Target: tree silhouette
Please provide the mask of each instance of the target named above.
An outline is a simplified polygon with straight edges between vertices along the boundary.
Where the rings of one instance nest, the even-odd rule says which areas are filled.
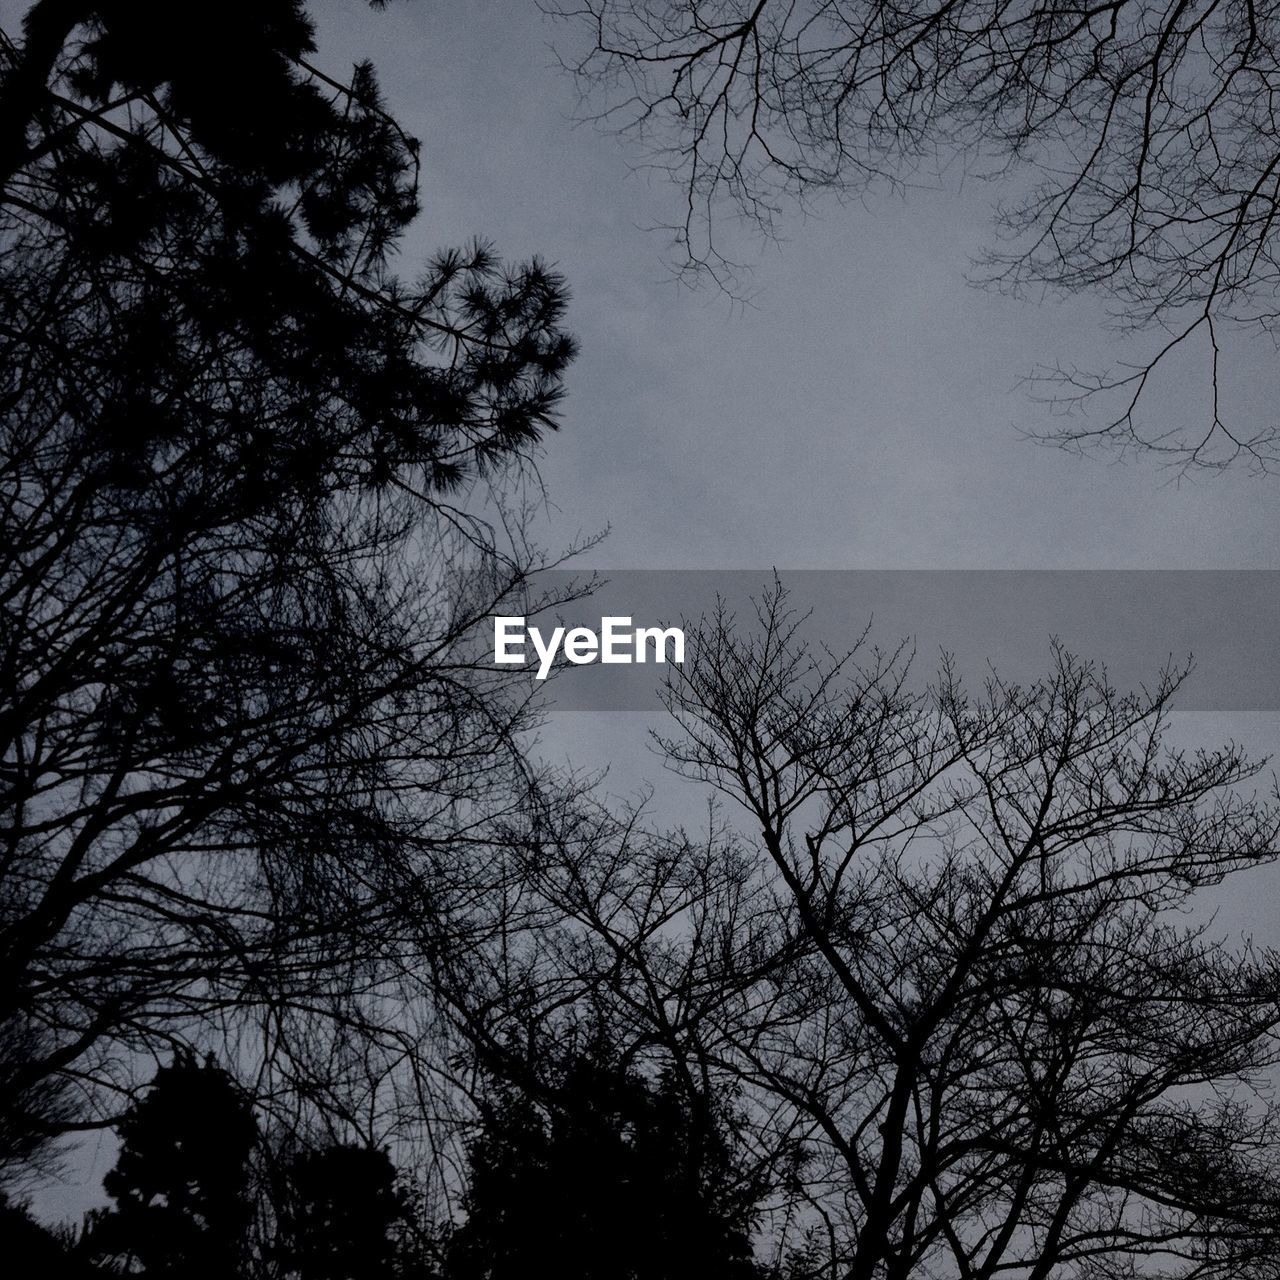
[[[396,1170],[385,1151],[350,1145],[338,1145],[300,1153],[291,1161],[285,1177],[284,1201],[277,1215],[280,1238],[274,1251],[286,1275],[301,1280],[386,1280],[397,1273],[396,1229],[405,1218],[406,1205],[396,1183]]]
[[[466,1220],[447,1242],[444,1271],[446,1280],[502,1280],[551,1270],[572,1280],[664,1280],[676,1277],[757,1277],[750,1241],[754,1212],[754,1188],[734,1165],[730,1136],[712,1119],[707,1100],[684,1097],[670,1073],[654,1084],[596,1047],[563,1065],[553,1088],[536,1101],[530,1092],[502,1085],[482,1109],[479,1132],[471,1144],[469,1181],[464,1199]]]
[[[225,1071],[210,1061],[201,1066],[188,1056],[179,1056],[171,1066],[159,1068],[149,1091],[132,1107],[119,1124],[121,1154],[102,1184],[116,1206],[94,1217],[83,1245],[88,1255],[122,1264],[126,1271],[152,1277],[205,1277],[222,1280],[245,1274],[252,1207],[249,1191],[249,1162],[258,1134],[252,1107]]]
[[[19,1088],[0,1091],[0,1196],[19,1188],[30,1176],[57,1172],[60,1154],[58,1139],[76,1118],[79,1110],[72,1082],[47,1075]],[[0,1081],[9,1081],[20,1075],[28,1063],[50,1050],[49,1036],[30,1021],[18,1015],[0,1021]]]
[[[3,1066],[14,1097],[46,1080],[73,1079],[93,1108],[132,1061],[211,1031],[229,1036],[281,1086],[260,1091],[273,1102],[304,1095],[335,1108],[423,1038],[378,982],[420,983],[423,941],[476,831],[524,785],[516,732],[528,717],[523,696],[478,658],[471,634],[541,559],[525,538],[522,488],[538,437],[551,426],[572,344],[563,331],[564,284],[536,263],[507,269],[484,245],[440,254],[410,283],[392,275],[389,258],[416,210],[417,148],[384,110],[369,66],[341,84],[311,63],[312,27],[302,4],[284,0],[211,7],[39,0],[0,45],[0,219],[0,630],[0,1024],[29,1026],[36,1053]]]
[[[672,175],[682,191],[682,216],[674,230],[685,266],[731,279],[732,265],[720,251],[726,205],[772,233],[787,204],[803,204],[822,191],[854,196],[879,188],[901,189],[958,159],[987,177],[1022,168],[1026,175],[999,211],[1000,246],[982,266],[987,282],[1013,290],[1103,290],[1122,329],[1150,331],[1156,340],[1146,357],[1093,375],[1058,364],[1041,371],[1042,386],[1063,408],[1108,393],[1109,415],[1094,425],[1072,417],[1046,438],[1074,449],[1102,445],[1153,452],[1177,466],[1223,467],[1236,460],[1268,472],[1280,465],[1280,441],[1274,423],[1233,408],[1219,365],[1231,330],[1271,333],[1277,317],[1276,142],[1270,105],[1280,85],[1280,5],[1215,1],[1121,0],[1094,8],[1063,0],[989,4],[973,0],[730,0],[722,4],[555,0],[547,9],[572,20],[582,42],[567,41],[563,56],[589,90],[601,92],[600,119],[641,137],[653,166]],[[1139,412],[1156,368],[1199,343],[1211,367],[1202,422],[1173,430]]]
[[[20,1259],[28,1275],[56,1277],[60,1280],[82,1280],[100,1274],[77,1253],[74,1242],[67,1231],[51,1230],[35,1220],[26,1208],[8,1198],[0,1191],[0,1239],[9,1259]]]
[[[597,1001],[628,1044],[658,1045],[693,1078],[727,1079],[740,1090],[743,1147],[768,1180],[771,1241],[796,1274],[892,1280],[921,1275],[1082,1280],[1119,1276],[1206,1280],[1272,1275],[1280,1248],[1280,1118],[1268,1085],[1280,1060],[1280,953],[1230,942],[1200,908],[1197,892],[1275,861],[1280,848],[1280,807],[1250,789],[1259,769],[1235,747],[1187,752],[1165,744],[1166,717],[1182,677],[1169,672],[1143,693],[1119,694],[1098,669],[1058,649],[1047,677],[1025,688],[993,679],[974,695],[945,666],[932,686],[914,685],[902,653],[811,651],[780,588],[766,594],[749,624],[725,612],[686,629],[686,664],[670,671],[667,699],[676,727],[658,737],[668,764],[731,803],[702,846],[586,823],[577,809],[546,813],[529,834],[527,894],[561,922],[539,938],[539,958],[495,1021]]]

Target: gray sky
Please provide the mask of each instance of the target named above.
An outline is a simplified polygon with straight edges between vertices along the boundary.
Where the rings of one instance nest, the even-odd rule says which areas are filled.
[[[640,155],[628,141],[571,125],[575,88],[555,66],[549,42],[565,32],[527,0],[395,4],[375,15],[359,0],[319,4],[321,63],[335,73],[355,57],[372,57],[394,112],[422,140],[424,212],[404,259],[482,233],[510,258],[537,253],[563,270],[574,292],[569,324],[581,342],[562,432],[550,441],[543,473],[559,513],[543,534],[549,544],[610,524],[614,532],[591,562],[608,567],[1037,567],[1272,567],[1276,562],[1280,484],[1239,474],[1177,485],[1149,459],[1125,466],[1069,456],[1020,441],[1016,427],[1045,421],[1015,384],[1036,362],[1060,358],[1089,366],[1116,350],[1098,299],[1023,303],[978,291],[964,283],[970,257],[990,241],[991,183],[882,199],[869,209],[820,203],[818,217],[786,219],[787,244],[760,257],[752,306],[736,309],[719,293],[678,288],[663,265],[664,237],[643,228],[675,216],[679,194],[662,180],[630,172]],[[1190,368],[1179,398],[1204,397]]]

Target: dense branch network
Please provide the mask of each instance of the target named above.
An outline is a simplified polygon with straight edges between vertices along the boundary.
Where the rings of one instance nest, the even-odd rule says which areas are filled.
[[[382,1123],[370,1100],[404,1067],[411,1095],[434,1071],[425,1027],[440,1023],[418,958],[446,937],[455,895],[479,890],[482,834],[531,784],[517,737],[532,715],[527,694],[485,667],[474,631],[545,559],[526,538],[538,439],[556,425],[562,374],[572,356],[563,281],[537,263],[507,267],[483,244],[439,254],[411,284],[391,273],[391,253],[417,210],[417,148],[384,109],[367,65],[343,83],[315,67],[309,18],[292,0],[208,8],[40,0],[0,46],[0,591],[0,1063],[7,1101],[51,1133],[109,1118],[142,1059],[206,1037],[235,1048],[235,1069],[257,1074],[264,1104],[322,1108],[369,1135]]]
[[[931,689],[913,683],[903,656],[857,649],[846,658],[809,649],[782,592],[769,593],[748,620],[723,614],[688,632],[690,661],[672,675],[667,698],[678,727],[658,739],[670,768],[719,793],[726,804],[704,840],[659,841],[576,810],[525,833],[526,901],[545,905],[539,949],[524,955],[519,985],[493,1000],[495,1029],[528,1026],[537,1010],[571,1036],[574,1020],[602,1010],[628,1034],[632,1057],[682,1073],[689,1089],[736,1099],[749,1156],[741,1174],[770,1188],[765,1233],[784,1275],[869,1277],[1233,1277],[1274,1274],[1280,1206],[1275,1194],[1277,1115],[1267,1085],[1280,1059],[1280,961],[1274,952],[1233,946],[1187,911],[1199,891],[1276,859],[1280,809],[1250,791],[1257,769],[1234,748],[1184,754],[1162,743],[1176,671],[1139,696],[1119,694],[1100,671],[1058,649],[1046,678],[1026,688],[993,681],[974,696],[945,668]]]

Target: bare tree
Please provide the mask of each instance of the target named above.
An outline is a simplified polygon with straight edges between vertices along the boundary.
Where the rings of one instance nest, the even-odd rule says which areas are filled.
[[[1232,409],[1218,374],[1229,329],[1275,332],[1277,150],[1274,105],[1280,79],[1280,9],[1243,0],[1132,0],[1103,4],[891,0],[732,0],[662,4],[639,0],[557,0],[548,10],[575,23],[562,57],[603,102],[594,117],[644,140],[653,164],[672,175],[684,194],[683,215],[674,229],[681,258],[692,269],[730,280],[733,266],[719,250],[726,204],[771,233],[786,206],[827,190],[848,196],[905,182],[958,159],[988,177],[1026,168],[999,217],[1004,242],[985,262],[981,278],[1007,288],[1104,289],[1122,329],[1154,333],[1156,347],[1135,365],[1093,375],[1058,366],[1039,371],[1049,396],[1063,409],[1107,392],[1117,399],[1098,426],[1070,418],[1047,438],[1076,449],[1102,444],[1156,451],[1178,466],[1222,467],[1237,459],[1270,472],[1280,460],[1280,440],[1271,421],[1250,422]],[[1139,418],[1140,405],[1158,367],[1199,341],[1212,369],[1203,430],[1173,431]]]
[[[726,797],[743,820],[701,847],[654,843],[569,838],[529,844],[540,890],[562,906],[558,972],[577,968],[576,994],[545,969],[544,1010],[562,1009],[570,996],[628,1026],[633,1049],[739,1093],[754,1143],[754,1177],[767,1170],[775,1191],[771,1241],[793,1274],[858,1277],[1234,1277],[1276,1274],[1278,1132],[1268,1082],[1280,1056],[1280,956],[1227,944],[1197,907],[1199,890],[1275,860],[1280,810],[1247,789],[1257,770],[1234,748],[1182,753],[1161,743],[1178,673],[1140,694],[1117,694],[1099,670],[1057,649],[1049,676],[1026,689],[993,680],[973,698],[945,666],[934,688],[911,691],[902,655],[811,653],[778,592],[765,597],[753,632],[722,615],[689,635],[689,663],[673,672],[667,700],[680,729],[660,743],[671,767]]]

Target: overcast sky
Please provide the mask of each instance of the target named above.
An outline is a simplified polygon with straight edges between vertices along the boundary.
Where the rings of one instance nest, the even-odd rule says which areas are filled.
[[[319,4],[321,63],[335,72],[357,57],[372,57],[396,116],[423,142],[423,214],[404,261],[480,233],[511,258],[538,253],[565,273],[574,292],[569,324],[581,342],[561,434],[550,442],[543,472],[560,515],[545,530],[548,543],[610,524],[613,532],[592,562],[611,567],[1035,567],[1271,567],[1276,564],[1279,483],[1238,474],[1175,486],[1150,458],[1127,466],[1075,457],[1020,441],[1017,428],[1045,422],[1016,383],[1039,360],[1095,364],[1116,350],[1098,299],[1023,303],[976,290],[964,282],[971,257],[990,241],[989,209],[1000,189],[980,182],[879,200],[869,209],[820,203],[818,217],[786,219],[787,244],[760,257],[751,306],[735,308],[717,291],[678,288],[663,265],[665,238],[644,228],[675,216],[679,194],[662,180],[632,173],[641,156],[628,141],[574,125],[575,87],[555,65],[550,42],[566,34],[529,0],[395,3],[378,15],[358,0]],[[1187,368],[1184,400],[1206,390]]]
[[[646,229],[677,216],[679,194],[662,179],[634,172],[642,157],[630,142],[575,123],[576,87],[556,65],[552,44],[569,34],[528,0],[397,3],[375,15],[360,0],[319,3],[321,62],[333,72],[360,56],[373,59],[394,114],[423,142],[423,212],[404,260],[482,234],[509,258],[538,254],[565,273],[573,293],[569,322],[582,350],[569,375],[564,428],[548,444],[543,473],[556,510],[545,522],[542,541],[552,547],[609,524],[613,532],[588,562],[606,569],[641,568],[1276,568],[1280,481],[1237,472],[1176,484],[1150,457],[1121,465],[1028,444],[1018,430],[1046,423],[1018,382],[1038,362],[1060,360],[1089,367],[1126,354],[1107,329],[1102,299],[1015,301],[968,286],[971,259],[991,242],[992,184],[951,182],[863,206],[820,204],[815,216],[785,220],[786,243],[759,254],[750,306],[735,306],[713,289],[692,291],[672,283],[663,235]],[[608,785],[622,794],[662,774],[644,742],[649,715],[591,712],[556,717],[544,737],[547,754],[584,764],[613,763]],[[1196,712],[1177,717],[1176,733],[1188,745],[1235,738],[1261,754],[1280,747],[1280,715]],[[1271,938],[1280,933],[1274,894],[1244,892],[1233,905],[1232,923]],[[1190,362],[1163,388],[1167,404],[1199,407],[1204,397],[1203,367]],[[1259,409],[1267,393],[1265,351],[1257,351],[1254,377],[1238,372],[1232,387],[1238,407]],[[1151,635],[1153,670],[1170,653],[1163,636]]]
[[[990,210],[1003,189],[976,181],[880,199],[868,208],[820,202],[816,216],[785,220],[786,243],[759,255],[751,305],[734,307],[721,293],[677,287],[664,264],[665,238],[645,228],[676,216],[679,194],[661,178],[634,173],[641,156],[629,141],[573,124],[577,94],[550,47],[570,34],[527,0],[395,3],[376,15],[360,0],[318,3],[321,63],[336,74],[357,57],[373,59],[395,115],[422,141],[424,213],[404,251],[405,266],[436,248],[483,234],[510,258],[538,254],[558,266],[573,288],[569,325],[580,341],[561,432],[549,441],[543,471],[555,510],[545,522],[541,540],[553,547],[609,524],[613,532],[588,562],[604,568],[1274,568],[1278,560],[1280,481],[1237,472],[1175,484],[1151,457],[1124,464],[1070,455],[1021,440],[1018,428],[1045,425],[1018,380],[1038,362],[1061,360],[1089,367],[1126,353],[1105,328],[1102,299],[1015,301],[967,285],[971,259],[991,241]],[[598,714],[573,717],[588,759],[631,758],[637,717]],[[1165,388],[1170,402],[1198,407],[1207,387],[1193,361]],[[1274,715],[1232,720],[1239,737],[1268,751],[1280,739]],[[1267,386],[1240,374],[1234,394],[1260,402]],[[1152,635],[1153,667],[1170,651]]]

